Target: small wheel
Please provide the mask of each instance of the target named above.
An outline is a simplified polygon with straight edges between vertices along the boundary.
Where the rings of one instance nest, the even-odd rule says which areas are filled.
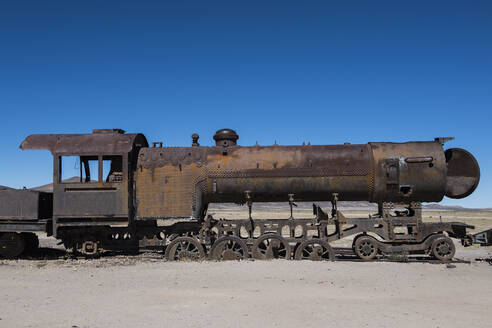
[[[437,259],[443,261],[448,261],[452,259],[455,253],[455,246],[453,242],[449,237],[444,236],[436,238],[432,243],[431,248],[431,255]]]
[[[26,242],[20,233],[4,233],[0,235],[0,256],[7,258],[14,258],[22,254],[25,249]]]
[[[220,261],[234,260],[238,260],[247,259],[249,256],[248,252],[248,248],[245,242],[239,238],[234,236],[226,236],[218,239],[213,245],[210,251],[211,257],[212,259]]]
[[[26,251],[32,251],[36,250],[39,246],[39,240],[38,236],[34,233],[21,233],[26,243]]]
[[[370,236],[361,236],[356,239],[353,246],[355,254],[361,259],[365,261],[368,261],[373,259],[377,256],[378,252],[378,244],[376,239]]]
[[[314,239],[306,240],[299,245],[295,252],[295,260],[308,260],[317,261],[330,260],[334,260],[334,253],[331,247],[327,242],[320,239]]]
[[[275,234],[269,233],[271,234],[265,234],[256,239],[253,245],[253,256],[255,259],[266,260],[282,258],[288,260],[291,256],[291,249],[289,244],[285,240],[281,235]]]
[[[165,256],[169,261],[192,261],[203,260],[205,257],[205,252],[203,247],[196,238],[188,237],[179,237],[175,239],[166,247]]]

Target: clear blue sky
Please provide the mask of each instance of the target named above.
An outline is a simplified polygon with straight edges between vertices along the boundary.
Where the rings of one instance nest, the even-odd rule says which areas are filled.
[[[192,132],[199,132],[201,145],[211,145],[214,131],[224,126],[237,129],[240,144],[299,144],[306,140],[318,145],[348,142],[428,140],[438,136],[456,136],[446,147],[462,147],[471,151],[480,162],[482,173],[481,185],[472,196],[460,201],[445,200],[444,204],[459,204],[471,207],[492,207],[492,151],[492,1],[486,1],[248,1],[17,1],[0,2],[0,91],[2,163],[0,173],[0,184],[16,187],[42,185],[52,180],[51,154],[41,151],[19,151],[18,146],[26,135],[34,133],[88,133],[94,128],[122,128],[131,132],[144,132],[150,141],[163,141],[166,146],[190,145]]]

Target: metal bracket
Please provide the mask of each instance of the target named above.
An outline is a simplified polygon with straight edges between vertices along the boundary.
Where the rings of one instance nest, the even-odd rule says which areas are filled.
[[[289,198],[290,214],[290,219],[292,220],[294,219],[293,214],[293,206],[297,207],[297,204],[294,203],[294,194],[288,194]]]
[[[252,202],[251,193],[248,189],[245,193],[246,203],[248,207],[249,215],[248,217],[251,221],[252,219]]]
[[[245,193],[246,203],[248,207],[249,228],[249,233],[251,239],[253,236],[254,226],[254,222],[252,218],[252,202],[251,191],[248,190],[243,193]]]
[[[336,221],[337,211],[338,193],[333,193],[332,196],[332,202],[331,200],[332,206],[332,210],[331,212],[332,216]]]

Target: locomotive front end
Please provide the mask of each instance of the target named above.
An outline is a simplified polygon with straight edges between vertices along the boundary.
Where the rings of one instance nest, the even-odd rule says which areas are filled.
[[[452,148],[444,151],[440,137],[432,142],[386,143],[370,143],[374,160],[375,174],[374,193],[370,201],[375,202],[407,202],[411,201],[428,202],[440,202],[444,196],[457,199],[466,197],[472,193],[478,185],[480,178],[480,169],[476,160],[468,151],[457,148]]]

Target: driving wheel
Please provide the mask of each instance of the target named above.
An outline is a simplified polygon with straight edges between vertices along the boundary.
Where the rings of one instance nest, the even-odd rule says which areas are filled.
[[[295,260],[308,260],[317,261],[330,260],[334,260],[334,253],[331,247],[327,242],[320,239],[313,239],[307,240],[301,243],[297,248],[295,252]]]
[[[266,260],[282,258],[283,259],[290,259],[291,255],[291,250],[290,246],[283,237],[277,234],[269,233],[271,234],[265,234],[261,236],[254,242],[253,247],[253,256],[255,259]]]
[[[245,242],[239,238],[234,236],[226,236],[218,239],[213,245],[211,249],[210,254],[212,259],[220,261],[235,260],[240,260],[245,259],[249,257],[248,248]]]
[[[177,237],[166,247],[165,256],[169,261],[194,261],[201,260],[205,258],[205,252],[202,245],[195,238],[189,237]]]

